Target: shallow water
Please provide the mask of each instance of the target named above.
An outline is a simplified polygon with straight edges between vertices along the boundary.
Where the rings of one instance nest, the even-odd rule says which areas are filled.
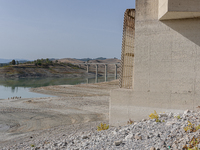
[[[98,79],[92,78],[34,78],[16,79],[8,79],[0,78],[0,99],[7,99],[13,97],[29,98],[42,97],[53,97],[49,95],[48,95],[30,92],[30,88],[34,88],[43,86],[58,85],[70,85],[83,84],[99,82],[103,82],[105,81],[105,77],[101,76],[103,77],[98,77]],[[107,76],[107,81],[110,81],[115,79],[115,77],[113,76],[109,76],[108,78]]]

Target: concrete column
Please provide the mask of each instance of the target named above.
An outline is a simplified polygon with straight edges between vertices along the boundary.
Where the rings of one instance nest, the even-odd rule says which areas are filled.
[[[89,78],[86,79],[87,84],[89,84]]]
[[[98,64],[96,64],[96,74],[95,83],[98,83]]]
[[[98,76],[98,64],[96,64],[96,76]]]
[[[89,73],[89,65],[87,63],[86,67],[87,65],[87,73]]]
[[[105,64],[105,83],[107,80],[107,64]]]
[[[115,79],[117,79],[117,64],[115,64]]]

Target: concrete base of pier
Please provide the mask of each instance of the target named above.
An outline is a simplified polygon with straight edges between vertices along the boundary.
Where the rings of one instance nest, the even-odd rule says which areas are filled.
[[[135,92],[131,89],[117,89],[112,91],[111,92],[110,100],[109,113],[109,120],[110,125],[118,126],[121,125],[125,125],[129,119],[136,121],[149,118],[149,115],[154,112],[154,109],[157,113],[164,112],[183,113],[186,109],[193,110],[199,110],[198,106],[200,106],[200,102],[199,100],[200,94],[186,93],[172,93],[140,92]]]

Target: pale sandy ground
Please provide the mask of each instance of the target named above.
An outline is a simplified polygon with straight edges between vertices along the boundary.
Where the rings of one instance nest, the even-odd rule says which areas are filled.
[[[75,132],[88,130],[92,127],[96,127],[100,122],[108,122],[108,118],[109,100],[110,90],[118,88],[118,80],[113,81],[93,84],[69,85],[64,85],[43,87],[32,89],[30,91],[46,94],[52,95],[56,95],[57,97],[39,98],[8,100],[0,100],[0,148],[6,145],[11,145],[17,143],[21,141],[28,141],[34,138],[45,138],[43,137],[51,138],[51,135],[59,134],[61,133],[66,134]]]

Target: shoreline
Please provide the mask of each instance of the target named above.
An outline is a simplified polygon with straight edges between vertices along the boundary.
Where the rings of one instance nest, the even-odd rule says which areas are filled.
[[[4,79],[0,78],[0,83],[1,84],[0,88],[1,94],[0,99],[8,99],[12,97],[16,97],[27,98],[46,97],[50,97],[55,96],[54,92],[50,92],[49,94],[42,94],[40,95],[41,92],[40,91],[36,92],[37,91],[33,92],[31,88],[34,88],[43,86],[62,85],[71,85],[86,84],[95,83],[95,78],[81,78],[75,77],[77,78],[38,78],[14,80],[2,80]],[[98,80],[100,82],[104,82],[105,78],[103,77],[99,77]],[[114,78],[114,76],[108,76],[108,81],[113,80]]]
[[[97,123],[103,122],[108,123],[109,100],[110,90],[118,88],[118,80],[113,81],[90,84],[66,85],[61,85],[42,87],[31,89],[32,92],[37,92],[42,94],[55,95],[58,97],[31,98],[24,98],[16,100],[1,100],[0,107],[0,143],[0,147],[17,143],[28,138],[33,137],[32,135],[36,135],[42,137],[46,132],[50,131],[55,134],[59,134],[59,129],[63,128],[67,128],[65,132],[71,132],[75,126],[77,131],[82,126],[90,126],[96,127]],[[8,130],[5,125],[9,126]]]
[[[71,97],[90,96],[109,96],[110,94],[110,90],[118,88],[118,79],[116,80],[114,80],[106,82],[92,83],[87,84],[87,83],[82,84],[70,85],[57,85],[34,88],[31,88],[30,91],[31,92],[37,93],[50,95],[54,96],[67,97]]]

